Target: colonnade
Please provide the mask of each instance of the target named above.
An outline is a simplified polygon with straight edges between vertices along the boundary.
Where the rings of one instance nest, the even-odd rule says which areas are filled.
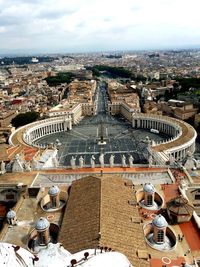
[[[180,127],[177,125],[167,122],[163,120],[158,120],[148,117],[150,118],[141,117],[137,117],[132,119],[132,127],[134,128],[153,129],[158,130],[158,131],[166,134],[172,137],[176,137],[179,135],[181,135],[181,127]]]
[[[195,142],[197,134],[194,128],[185,122],[176,119],[163,116],[156,115],[150,114],[145,114],[139,113],[141,114],[133,114],[132,121],[132,128],[154,129],[159,131],[159,132],[167,134],[170,138],[159,143],[154,142],[154,145],[152,145],[152,149],[159,154],[164,153],[169,158],[171,156],[177,160],[183,160],[187,155],[188,151],[193,154],[195,151]]]
[[[184,144],[179,148],[180,147],[176,147],[176,149],[171,149],[169,152],[167,151],[166,150],[167,154],[168,154],[172,156],[176,159],[180,160],[186,157],[188,152],[192,153],[192,155],[195,151],[195,142],[192,142],[191,140],[191,144]]]
[[[169,136],[169,139],[158,143],[155,142],[151,145],[151,149],[160,159],[161,155],[165,162],[170,159],[170,155],[177,160],[183,160],[187,155],[188,151],[193,154],[195,150],[195,140],[197,135],[195,129],[191,126],[183,121],[168,117],[150,114],[137,113],[132,116],[132,128],[154,129]],[[60,132],[64,132],[72,129],[72,117],[63,117],[59,116],[35,122],[22,127],[16,130],[9,138],[9,142],[13,145],[12,139],[18,132],[22,133],[22,141],[29,145],[34,146],[38,146],[34,142],[38,139],[44,136]]]
[[[23,140],[28,144],[33,145],[33,142],[38,139],[44,136],[60,132],[65,132],[72,129],[72,125],[71,118],[64,118],[59,117],[57,118],[53,118],[40,121],[28,125],[28,126],[25,130],[23,136]]]

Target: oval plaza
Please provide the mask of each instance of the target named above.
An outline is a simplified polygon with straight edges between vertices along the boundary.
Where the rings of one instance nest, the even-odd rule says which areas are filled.
[[[71,114],[58,116],[35,122],[21,128],[15,131],[10,138],[10,142],[15,145],[19,143],[44,149],[50,145],[60,144],[60,148],[58,153],[60,165],[70,165],[70,160],[72,156],[76,157],[83,156],[86,165],[90,165],[90,159],[93,155],[99,157],[100,153],[105,155],[105,164],[109,165],[109,159],[112,154],[116,155],[115,160],[118,165],[122,164],[122,157],[124,154],[128,165],[128,160],[131,154],[134,157],[133,164],[144,164],[149,161],[149,157],[155,162],[164,164],[172,158],[179,160],[183,159],[187,156],[188,150],[192,155],[195,150],[195,146],[196,132],[193,127],[185,122],[176,119],[163,116],[135,113],[131,113],[131,121],[125,121],[107,114],[98,114],[91,118],[82,118],[81,115],[81,104],[74,110],[73,117]],[[138,156],[140,150],[144,152],[142,157]],[[98,159],[95,164],[99,164]]]

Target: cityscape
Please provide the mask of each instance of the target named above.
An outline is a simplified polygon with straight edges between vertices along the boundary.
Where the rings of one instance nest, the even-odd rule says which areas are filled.
[[[197,31],[199,23],[196,19],[199,3],[195,0],[191,0],[191,6],[178,0],[155,0],[155,6],[145,1],[103,2],[86,0],[85,5],[79,0],[68,3],[62,0],[51,1],[0,0],[1,9],[0,18],[0,35],[2,39],[0,46],[0,267],[53,267],[58,265],[65,267],[200,267],[200,40]],[[175,18],[175,11],[181,4],[182,12]],[[189,16],[191,9],[193,13],[193,19]],[[173,16],[168,21],[170,11]],[[184,28],[185,39],[181,34]],[[184,20],[188,14],[188,23]],[[164,29],[165,35],[161,34]]]

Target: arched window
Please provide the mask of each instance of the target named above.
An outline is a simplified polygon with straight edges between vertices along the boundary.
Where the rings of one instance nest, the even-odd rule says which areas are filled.
[[[46,236],[44,235],[46,235],[45,231],[41,232],[39,234],[39,241],[40,245],[46,244]]]
[[[153,201],[152,195],[148,195],[147,198],[147,206],[152,206],[154,204],[152,203]]]
[[[56,201],[56,197],[53,197],[52,200],[52,208],[56,208],[56,203],[57,205]]]
[[[159,243],[163,243],[164,241],[164,231],[163,230],[159,230],[157,234],[157,242]]]

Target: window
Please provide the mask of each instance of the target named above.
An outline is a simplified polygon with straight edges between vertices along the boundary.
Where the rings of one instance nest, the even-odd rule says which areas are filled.
[[[39,235],[39,240],[40,244],[45,244],[45,232],[40,232]]]
[[[52,200],[52,208],[56,208],[56,197],[53,197]]]
[[[153,204],[153,200],[152,195],[148,195],[147,198],[147,206],[152,206]]]
[[[14,194],[6,194],[6,200],[14,200],[15,198]]]
[[[163,230],[160,230],[158,231],[157,240],[158,243],[163,243],[164,241],[164,231]]]
[[[195,200],[200,200],[200,194],[195,194]]]

